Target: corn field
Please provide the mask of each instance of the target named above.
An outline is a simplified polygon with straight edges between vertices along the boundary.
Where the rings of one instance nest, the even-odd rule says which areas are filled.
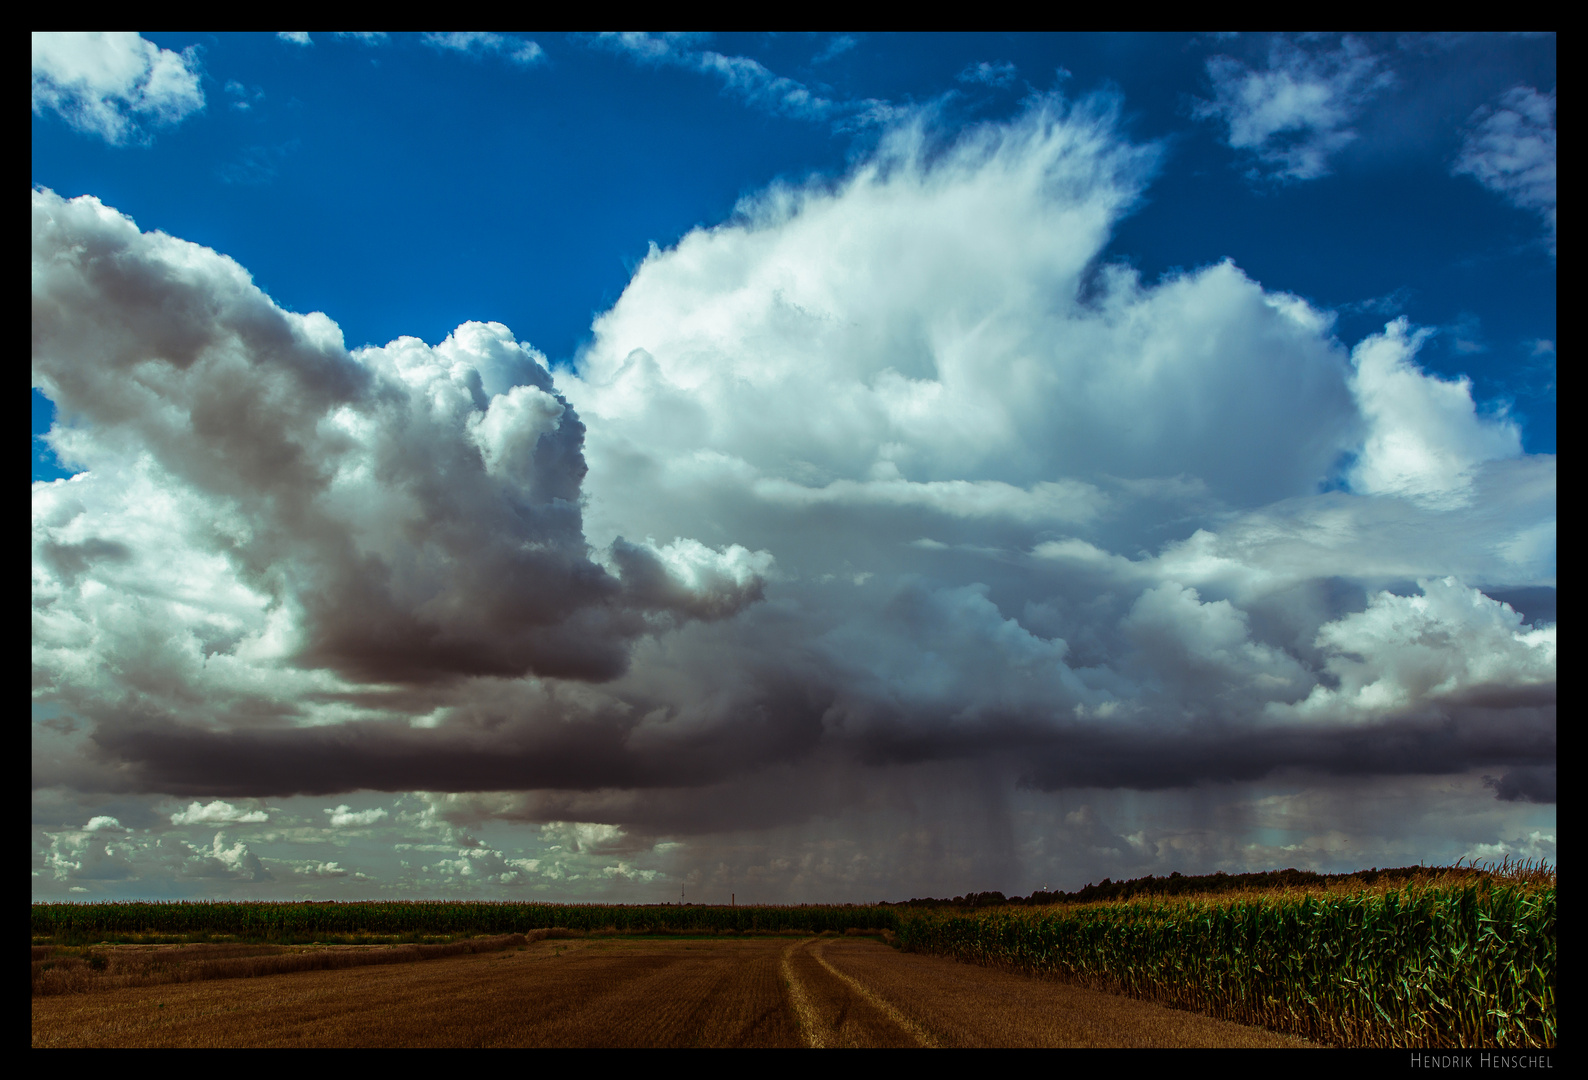
[[[1412,886],[1380,893],[1244,899],[1229,901],[1131,902],[1083,908],[999,909],[971,914],[928,913],[900,921],[899,942],[908,949],[1059,978],[1335,1045],[1370,1047],[1465,1047],[1544,1048],[1556,1046],[1556,886],[1474,883],[1454,886]]]

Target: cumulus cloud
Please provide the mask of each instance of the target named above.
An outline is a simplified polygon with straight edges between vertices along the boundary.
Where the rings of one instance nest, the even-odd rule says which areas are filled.
[[[575,822],[554,821],[546,823],[541,827],[542,838],[553,843],[554,848],[579,852],[594,851],[609,852],[623,849],[624,832],[621,828],[607,823]]]
[[[292,867],[293,874],[316,879],[334,879],[343,878],[349,876],[349,871],[341,866],[338,861],[325,861],[317,863],[312,862]]]
[[[737,544],[719,552],[691,539],[677,538],[673,543],[658,547],[649,542],[642,544],[629,543],[619,536],[612,545],[611,557],[634,596],[652,608],[694,618],[707,619],[730,617],[763,596],[766,579],[773,568],[773,557],[766,551],[751,552]]]
[[[119,839],[108,842],[96,828],[45,834],[49,842],[43,854],[42,868],[56,883],[113,882],[136,878],[138,874],[132,860],[136,850],[134,843]]]
[[[186,809],[170,815],[171,824],[176,825],[227,823],[261,823],[268,820],[268,814],[260,810],[245,810],[222,800],[215,800],[207,804],[191,803]]]
[[[98,202],[34,192],[34,382],[60,405],[50,446],[85,472],[33,488],[34,696],[82,723],[35,742],[35,784],[227,799],[364,790],[436,792],[421,820],[317,802],[317,826],[427,829],[420,880],[478,889],[696,874],[669,836],[778,890],[881,880],[911,859],[986,874],[1062,857],[1086,866],[1268,857],[1283,844],[1243,854],[1178,825],[1168,793],[1151,821],[1129,821],[1116,789],[1166,793],[1299,776],[1337,785],[1454,775],[1506,821],[1461,842],[1517,835],[1555,757],[1554,626],[1499,602],[1506,590],[1555,595],[1555,458],[1522,454],[1513,424],[1478,412],[1467,383],[1434,378],[1415,364],[1420,332],[1400,320],[1347,351],[1327,315],[1222,261],[1151,282],[1098,258],[1150,179],[1157,153],[1120,135],[1117,100],[1048,98],[942,146],[919,124],[895,127],[871,156],[832,182],[776,186],[644,261],[567,372],[497,324],[467,323],[435,347],[411,338],[350,352],[329,317],[283,312],[224,256],[136,226]],[[545,823],[540,849],[525,853],[436,824],[443,819]],[[1353,831],[1307,825],[1296,851],[1394,850]],[[695,44],[645,38],[633,48],[695,49]],[[228,871],[218,840],[201,865]]]
[[[102,893],[140,882],[153,881],[170,888],[226,882],[255,885],[274,881],[274,875],[242,840],[228,845],[224,833],[218,832],[208,844],[194,845],[165,838],[141,837],[104,827],[43,833],[47,843],[35,865],[35,873],[72,892],[94,891]]]
[[[388,816],[386,808],[378,807],[362,811],[353,811],[348,804],[343,803],[334,809],[328,809],[323,812],[329,816],[329,823],[333,828],[366,827],[375,824]]]
[[[322,314],[298,315],[277,308],[234,262],[209,250],[137,227],[90,197],[68,202],[42,190],[34,193],[34,379],[61,410],[56,450],[86,469],[78,478],[39,490],[37,529],[51,594],[35,644],[63,665],[90,639],[97,656],[143,650],[151,632],[168,645],[143,678],[212,681],[218,692],[253,663],[274,659],[359,680],[425,683],[470,674],[538,673],[601,679],[623,670],[628,642],[646,628],[647,604],[590,558],[581,530],[582,422],[557,391],[543,358],[498,324],[465,324],[434,349],[411,337],[349,353],[335,324]],[[116,590],[83,589],[75,568],[90,557],[123,582]],[[669,594],[679,603],[694,602],[687,582]],[[157,580],[161,596],[142,595]]]
[[[307,32],[278,32],[277,37],[282,41],[301,46],[308,46],[313,44],[310,34]]]
[[[1329,159],[1357,137],[1350,125],[1371,98],[1394,83],[1394,74],[1384,67],[1382,59],[1356,38],[1343,37],[1334,49],[1277,35],[1271,42],[1266,66],[1256,70],[1231,56],[1210,57],[1206,67],[1214,90],[1214,99],[1197,101],[1195,115],[1221,122],[1226,128],[1228,145],[1255,157],[1257,172],[1286,180],[1311,180],[1329,173]]]
[[[1431,502],[1461,502],[1468,496],[1473,470],[1483,462],[1521,456],[1521,436],[1516,424],[1503,417],[1487,418],[1478,415],[1471,394],[1471,379],[1442,380],[1420,371],[1413,359],[1430,331],[1413,332],[1403,317],[1387,325],[1383,333],[1367,338],[1354,349],[1352,388],[1370,430],[1351,476],[1354,489],[1373,494],[1400,494]]]
[[[1453,172],[1470,175],[1517,206],[1540,213],[1547,224],[1551,254],[1556,252],[1556,95],[1553,89],[1546,95],[1529,86],[1519,85],[1505,92],[1496,103],[1482,107],[1474,113]]]
[[[205,107],[195,46],[179,54],[157,46],[133,32],[33,32],[32,37],[32,109],[35,114],[53,110],[79,131],[100,136],[115,146],[144,136],[143,123],[156,127],[173,125]]]
[[[274,875],[242,840],[226,847],[224,832],[217,832],[208,851],[200,848],[191,848],[192,853],[185,861],[183,869],[186,876],[199,878],[222,877],[252,883],[256,883],[274,880]]]
[[[1469,863],[1499,863],[1506,860],[1543,861],[1558,865],[1558,849],[1554,832],[1535,829],[1528,833],[1490,843],[1476,844],[1463,854]]]
[[[1553,701],[1556,664],[1556,626],[1524,627],[1520,613],[1451,578],[1418,582],[1422,596],[1399,596],[1383,591],[1372,598],[1367,609],[1322,626],[1316,643],[1329,654],[1325,666],[1337,685],[1314,685],[1307,698],[1291,707],[1269,706],[1271,714],[1303,718],[1344,717],[1359,721],[1381,721],[1409,711],[1436,708],[1443,702],[1492,698],[1504,701],[1524,701],[1528,690],[1540,691],[1539,701]]]
[[[1149,657],[1148,664],[1174,700],[1203,703],[1209,700],[1288,697],[1311,682],[1298,660],[1273,647],[1251,641],[1248,615],[1225,600],[1203,602],[1197,590],[1172,581],[1142,592],[1121,624],[1134,644]]]
[[[441,859],[423,869],[437,875],[450,886],[512,885],[520,882],[527,873],[532,873],[539,869],[538,861],[506,858],[501,851],[487,850],[459,852],[457,858]],[[555,873],[547,876],[557,877]]]

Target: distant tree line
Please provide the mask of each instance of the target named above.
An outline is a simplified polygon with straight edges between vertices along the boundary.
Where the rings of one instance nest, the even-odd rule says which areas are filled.
[[[883,906],[972,908],[999,905],[1045,905],[1061,903],[1126,900],[1137,897],[1159,896],[1169,897],[1314,886],[1319,887],[1351,881],[1370,887],[1380,882],[1389,883],[1405,881],[1440,872],[1435,867],[1411,866],[1406,867],[1364,870],[1337,874],[1324,874],[1292,868],[1254,873],[1236,874],[1184,875],[1176,871],[1165,877],[1149,876],[1117,882],[1107,878],[1072,892],[1034,892],[1028,897],[1008,897],[997,891],[971,893],[950,898],[916,898]]]

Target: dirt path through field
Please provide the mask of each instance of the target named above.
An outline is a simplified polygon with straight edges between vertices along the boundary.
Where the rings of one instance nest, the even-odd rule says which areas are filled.
[[[32,1046],[818,1046],[1300,1046],[1268,1032],[1116,997],[931,957],[902,954],[874,940],[856,938],[659,940],[594,938],[533,942],[526,949],[405,964],[149,986],[32,999]]]
[[[1082,988],[929,956],[901,953],[875,941],[847,939],[814,942],[808,948],[818,962],[848,982],[852,993],[865,993],[914,1037],[916,1044],[958,1047],[1278,1047],[1307,1045],[1271,1032]]]

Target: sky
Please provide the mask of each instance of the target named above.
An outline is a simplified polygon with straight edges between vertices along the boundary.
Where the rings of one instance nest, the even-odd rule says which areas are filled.
[[[34,900],[459,898],[619,902],[868,902],[997,890],[1012,895],[1154,874],[1556,858],[1556,41],[1554,35],[760,35],[296,34],[33,34],[32,39],[32,893]]]

